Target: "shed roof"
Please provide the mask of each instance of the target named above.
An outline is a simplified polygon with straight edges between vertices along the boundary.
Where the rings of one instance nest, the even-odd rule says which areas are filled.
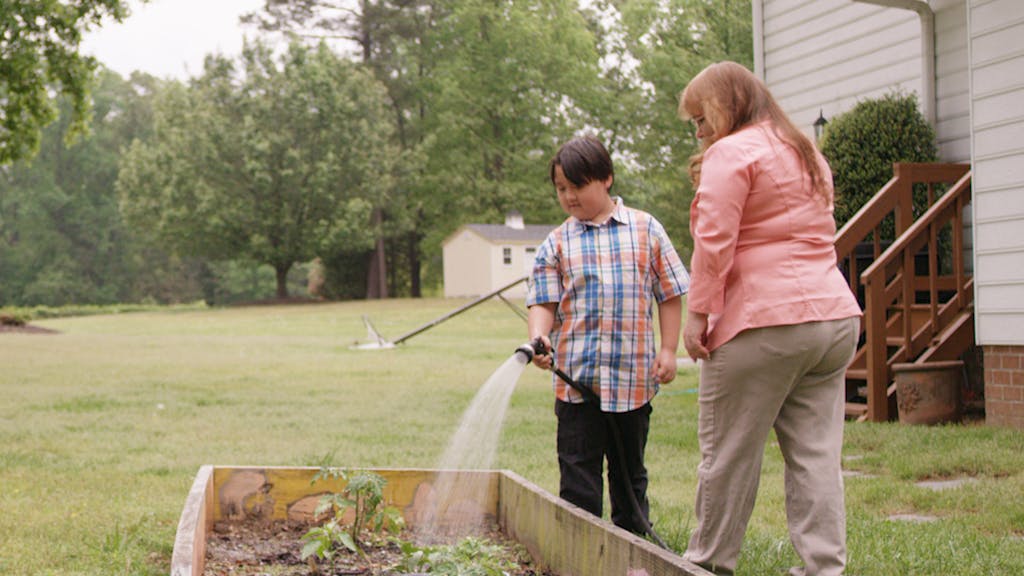
[[[541,243],[557,225],[526,225],[520,229],[501,224],[466,224],[464,228],[470,229],[489,241],[496,242],[532,242]]]

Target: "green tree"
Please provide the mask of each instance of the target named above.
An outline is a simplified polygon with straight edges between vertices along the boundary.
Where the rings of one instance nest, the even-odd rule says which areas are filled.
[[[404,153],[395,191],[383,208],[383,236],[389,245],[388,262],[408,262],[408,274],[395,273],[390,265],[391,285],[405,281],[416,283],[421,258],[427,279],[439,280],[440,241],[457,225],[470,220],[499,221],[507,209],[518,208],[530,222],[554,222],[562,218],[547,181],[547,161],[556,146],[577,131],[593,131],[606,142],[617,162],[616,191],[631,203],[655,212],[684,249],[688,241],[687,209],[691,194],[685,167],[697,144],[691,132],[675,115],[677,96],[690,78],[713,60],[730,59],[752,66],[752,33],[748,0],[592,1],[584,9],[571,0],[531,0],[512,2],[492,0],[365,0],[343,6],[329,0],[266,0],[263,20],[271,29],[345,38],[386,86],[398,127],[396,136]]]
[[[31,160],[22,159],[0,171],[0,303],[23,305],[60,305],[74,303],[111,303],[143,300],[173,301],[179,298],[195,299],[198,294],[189,265],[172,260],[157,246],[143,246],[123,225],[114,191],[120,153],[134,138],[145,138],[149,129],[151,100],[161,81],[137,73],[129,82],[106,70],[99,72],[92,95],[93,116],[91,133],[66,147],[64,139],[72,121],[71,104],[65,99],[59,100],[60,119],[43,129],[39,153]]]
[[[325,293],[340,296],[360,295],[375,298],[385,297],[390,293],[404,293],[420,297],[421,241],[430,225],[432,209],[439,205],[438,198],[422,187],[425,157],[419,150],[424,139],[423,122],[426,107],[422,84],[432,73],[434,62],[431,37],[435,22],[442,18],[447,9],[442,2],[431,0],[367,0],[341,5],[331,0],[265,0],[263,10],[243,17],[244,21],[255,24],[264,30],[315,39],[347,42],[357,60],[366,66],[387,89],[388,103],[395,122],[395,144],[403,153],[392,192],[373,207],[369,224],[376,234],[373,250],[361,256],[349,253],[322,255],[326,278]],[[366,286],[351,286],[361,278]]]
[[[51,90],[67,98],[71,111],[67,135],[71,137],[83,132],[89,118],[89,88],[97,62],[92,58],[78,53],[83,31],[108,16],[120,22],[127,14],[127,2],[119,0],[16,0],[0,2],[0,166],[33,154],[38,150],[41,129],[58,117],[58,111],[51,95]]]
[[[124,215],[135,229],[148,230],[182,254],[220,260],[249,260],[274,267],[279,298],[287,297],[287,274],[296,262],[306,262],[323,252],[364,250],[373,244],[373,232],[365,226],[373,206],[390,190],[395,151],[390,144],[393,128],[384,105],[384,90],[363,68],[336,56],[324,44],[312,49],[293,43],[277,61],[268,46],[258,43],[245,45],[238,70],[227,58],[207,57],[204,74],[188,88],[167,90],[156,107],[155,131],[150,143],[136,142],[124,157],[118,182]]]
[[[549,158],[560,143],[590,124],[585,105],[593,100],[598,83],[599,59],[594,37],[574,0],[536,0],[510,3],[491,0],[460,0],[451,3],[450,13],[437,24],[433,39],[436,64],[430,81],[425,84],[426,104],[424,152],[429,160],[422,184],[444,199],[444,214],[438,214],[426,243],[432,253],[440,255],[439,242],[459,224],[469,221],[500,221],[508,210],[518,209],[529,222],[558,222],[563,217],[553,196],[547,170]]]
[[[710,63],[723,60],[732,60],[753,68],[752,29],[749,0],[642,0],[638,1],[598,0],[592,4],[590,19],[601,44],[603,79],[602,93],[593,106],[594,116],[609,133],[606,137],[613,150],[629,161],[621,163],[623,170],[616,182],[620,193],[658,216],[682,252],[689,249],[688,208],[693,194],[687,173],[688,158],[697,151],[697,142],[691,129],[677,118],[678,96],[689,80]]]
[[[530,221],[553,221],[560,217],[546,180],[546,162],[557,143],[587,123],[578,103],[595,84],[598,56],[589,30],[573,0],[530,0],[516,3],[487,0],[365,0],[351,4],[351,11],[326,0],[266,0],[262,17],[252,16],[270,30],[313,31],[323,36],[344,38],[354,43],[359,57],[388,88],[389,101],[397,123],[396,139],[404,154],[394,194],[376,215],[388,249],[387,262],[403,264],[401,272],[388,265],[390,285],[410,283],[412,295],[419,295],[420,276],[424,268],[439,276],[439,243],[460,221],[500,219],[510,208],[520,209]]]

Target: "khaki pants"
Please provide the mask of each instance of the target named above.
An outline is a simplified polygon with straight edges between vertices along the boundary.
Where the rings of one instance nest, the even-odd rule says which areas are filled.
[[[699,467],[695,513],[698,521],[684,558],[726,575],[734,570],[758,489],[764,449],[770,430],[774,428],[785,463],[786,512],[791,542],[805,566],[794,570],[795,575],[828,576],[843,574],[846,560],[844,499],[841,460],[845,397],[845,370],[854,353],[860,320],[855,318],[747,330],[714,351],[702,365],[699,388],[699,441],[702,457]]]

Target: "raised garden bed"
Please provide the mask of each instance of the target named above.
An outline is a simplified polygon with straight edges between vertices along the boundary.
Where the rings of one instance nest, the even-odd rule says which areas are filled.
[[[414,529],[427,521],[443,530],[463,525],[466,519],[484,518],[489,525],[497,526],[503,535],[526,548],[536,568],[564,576],[705,576],[711,574],[676,555],[565,503],[510,471],[462,471],[439,474],[443,478],[455,474],[458,498],[448,502],[440,512],[435,511],[434,488],[440,471],[417,469],[375,469],[387,482],[384,493],[389,505],[399,508],[408,526]],[[253,521],[308,521],[323,493],[342,491],[345,482],[338,480],[311,481],[320,469],[312,468],[202,466],[198,472],[183,509],[176,536],[171,566],[171,576],[201,576],[204,572],[208,538],[216,523]]]

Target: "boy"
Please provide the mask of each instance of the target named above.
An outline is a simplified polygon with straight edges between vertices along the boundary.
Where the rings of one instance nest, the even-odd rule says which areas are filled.
[[[625,207],[620,199],[609,194],[614,178],[611,157],[599,140],[586,135],[564,143],[550,162],[550,176],[561,206],[569,216],[539,247],[530,278],[527,300],[529,337],[541,340],[550,353],[534,355],[534,363],[545,370],[556,365],[579,385],[591,388],[600,399],[600,407],[588,401],[555,375],[554,379],[561,498],[598,516],[602,515],[603,493],[602,468],[607,456],[612,523],[640,535],[648,531],[647,475],[644,459],[651,409],[650,402],[661,384],[674,380],[681,319],[681,295],[688,290],[689,276],[660,223],[648,213]],[[661,349],[655,352],[652,304],[658,302]],[[621,432],[622,455],[614,445],[614,426]],[[635,518],[630,489],[644,517]],[[624,460],[628,476],[624,479],[620,459]]]

